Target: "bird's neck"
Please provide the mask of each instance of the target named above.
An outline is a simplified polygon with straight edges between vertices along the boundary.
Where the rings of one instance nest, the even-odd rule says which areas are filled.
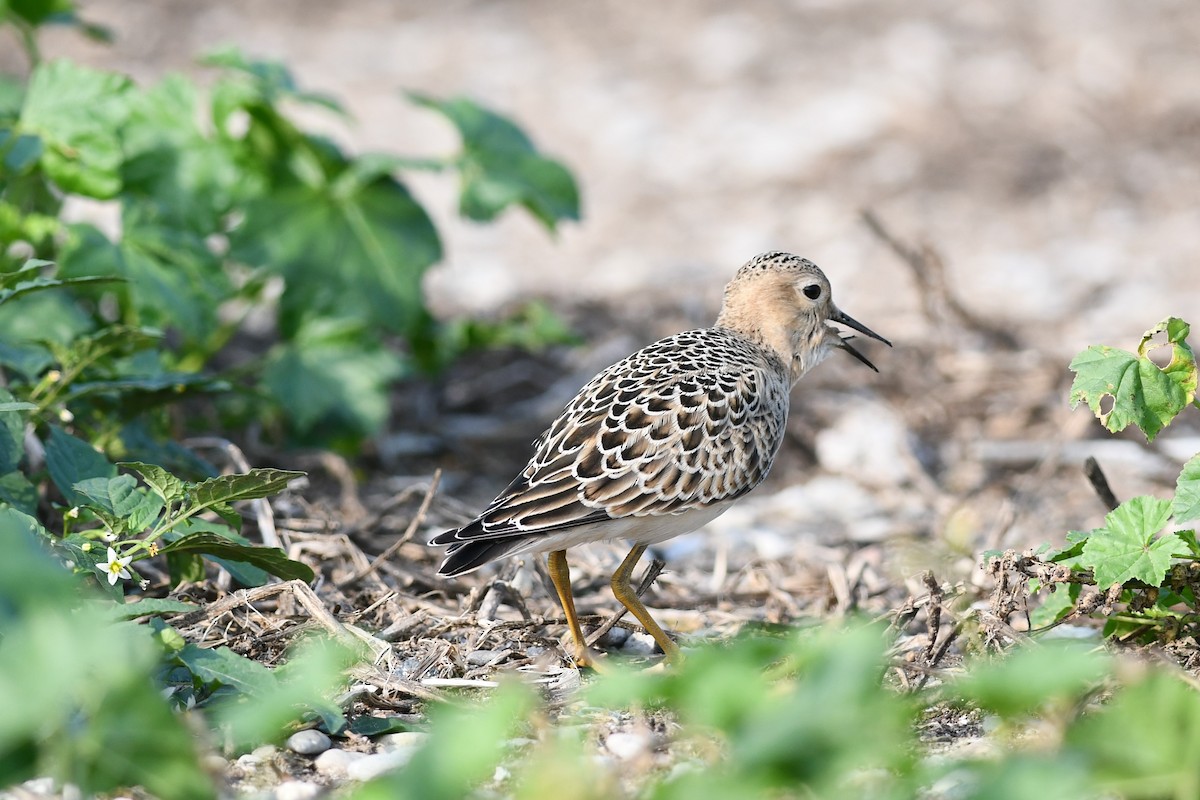
[[[785,315],[760,309],[755,313],[736,308],[726,307],[716,321],[717,326],[730,329],[771,351],[783,364],[793,384],[825,357],[828,348],[823,345],[821,332],[797,324],[796,320]]]

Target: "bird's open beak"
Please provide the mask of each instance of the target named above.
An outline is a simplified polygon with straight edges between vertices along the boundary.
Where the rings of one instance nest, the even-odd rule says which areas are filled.
[[[869,337],[882,342],[891,347],[891,342],[868,328],[840,310],[838,310],[829,317],[830,321],[845,325]],[[877,373],[877,367],[859,351],[853,347],[849,343],[853,336],[839,337],[840,343],[836,345]]]

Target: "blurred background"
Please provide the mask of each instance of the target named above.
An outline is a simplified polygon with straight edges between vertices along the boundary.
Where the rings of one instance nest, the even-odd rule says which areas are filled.
[[[897,339],[922,334],[912,277],[858,219],[860,209],[873,208],[898,235],[936,246],[963,305],[985,318],[1037,334],[1039,345],[1064,357],[1093,342],[1124,343],[1166,315],[1200,307],[1200,48],[1200,9],[1184,0],[1131,4],[1113,0],[1061,0],[1032,4],[800,0],[738,4],[670,1],[651,4],[360,0],[355,3],[253,0],[168,3],[90,0],[81,14],[114,30],[118,46],[92,45],[68,30],[43,41],[46,56],[65,54],[151,82],[172,69],[202,76],[193,59],[219,43],[234,43],[253,57],[284,60],[305,87],[339,97],[358,122],[335,133],[357,149],[442,154],[453,148],[455,134],[443,121],[404,102],[402,90],[477,97],[520,121],[540,146],[573,168],[584,190],[585,219],[552,242],[528,217],[512,213],[500,226],[473,226],[454,215],[454,187],[437,178],[413,181],[439,218],[449,256],[428,278],[433,301],[445,311],[483,311],[535,295],[565,299],[617,301],[650,291],[681,307],[716,308],[722,284],[741,262],[765,249],[795,250],[825,267],[845,308]]]
[[[530,298],[545,298],[583,333],[588,345],[533,369],[522,403],[488,401],[499,378],[476,362],[472,377],[441,385],[442,416],[430,421],[398,400],[389,469],[417,473],[415,437],[437,433],[448,450],[434,460],[449,469],[447,486],[468,503],[488,500],[527,455],[526,444],[592,372],[661,335],[712,321],[724,283],[745,259],[770,248],[802,253],[824,267],[844,310],[898,343],[895,350],[870,349],[881,375],[835,358],[796,390],[788,454],[765,491],[715,524],[748,549],[741,562],[792,555],[843,576],[884,560],[902,572],[939,559],[969,576],[981,548],[1058,540],[1067,529],[1095,527],[1104,512],[1078,471],[1085,455],[1099,453],[1120,497],[1164,487],[1195,440],[1195,428],[1175,427],[1150,451],[1132,435],[1111,441],[1086,410],[1068,412],[1069,358],[1091,343],[1134,348],[1141,332],[1171,314],[1200,323],[1200,6],[1181,0],[1132,4],[1115,0],[1054,0],[1038,3],[856,1],[592,3],[252,0],[161,3],[91,0],[80,14],[115,31],[117,46],[93,45],[70,31],[44,37],[43,50],[153,81],[174,70],[205,78],[194,59],[218,43],[235,44],[252,57],[285,61],[305,88],[339,97],[356,120],[348,125],[304,109],[297,111],[353,149],[434,155],[453,151],[457,135],[444,121],[406,102],[402,90],[475,97],[519,121],[541,148],[573,169],[583,190],[584,218],[551,238],[526,214],[508,214],[496,225],[476,226],[455,214],[456,188],[442,176],[416,174],[406,179],[436,218],[448,254],[426,277],[431,304],[441,315],[490,314]],[[883,227],[873,231],[861,217],[865,210]],[[485,418],[504,422],[505,438]]]

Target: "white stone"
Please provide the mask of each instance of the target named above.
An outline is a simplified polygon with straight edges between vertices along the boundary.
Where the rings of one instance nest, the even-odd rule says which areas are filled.
[[[328,749],[314,760],[314,766],[318,773],[334,778],[342,778],[347,777],[347,770],[351,764],[366,758],[366,754],[338,749]]]
[[[313,729],[306,729],[293,734],[287,741],[287,746],[291,751],[303,755],[317,755],[329,749],[331,745],[331,739],[323,732]]]
[[[359,781],[367,781],[398,768],[406,765],[417,751],[416,746],[404,749],[395,749],[383,751],[366,756],[349,764],[346,770],[346,775],[349,779]]]
[[[322,787],[314,783],[296,780],[289,780],[276,787],[273,796],[274,800],[313,800],[323,792]]]
[[[429,737],[428,733],[417,731],[405,731],[386,734],[379,737],[377,742],[381,749],[387,750],[408,749],[419,747],[425,744]]]
[[[645,753],[649,748],[650,742],[646,736],[634,733],[624,732],[616,732],[609,735],[605,740],[605,748],[617,758],[623,760],[631,760]]]

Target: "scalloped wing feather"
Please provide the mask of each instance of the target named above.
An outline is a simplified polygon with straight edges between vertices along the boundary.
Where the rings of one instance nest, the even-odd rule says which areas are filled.
[[[686,332],[661,340],[605,370],[587,384],[535,444],[535,453],[520,475],[471,524],[434,538],[435,545],[514,537],[534,537],[604,520],[638,516],[678,515],[729,503],[753,489],[765,477],[781,443],[786,420],[790,382],[783,362],[729,330],[717,328]]]

